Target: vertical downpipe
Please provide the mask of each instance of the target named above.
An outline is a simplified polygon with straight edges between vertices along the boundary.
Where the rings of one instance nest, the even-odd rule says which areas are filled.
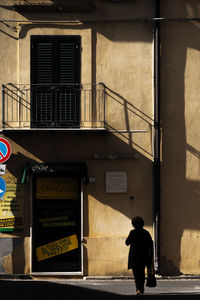
[[[154,160],[153,167],[154,189],[153,217],[154,242],[154,264],[156,273],[160,273],[160,21],[155,19],[153,31],[154,45],[154,134],[155,132],[154,139]],[[155,0],[155,17],[160,19],[160,0]]]
[[[3,84],[2,89],[2,126],[1,130],[3,130],[5,122],[5,87]]]

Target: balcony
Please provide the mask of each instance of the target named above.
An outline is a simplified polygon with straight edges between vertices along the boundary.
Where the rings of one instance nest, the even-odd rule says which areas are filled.
[[[4,130],[37,130],[35,129],[45,130],[105,130],[105,89],[103,84],[91,85],[29,85],[25,84],[19,85],[10,84],[2,85],[2,106],[3,113],[2,128]]]

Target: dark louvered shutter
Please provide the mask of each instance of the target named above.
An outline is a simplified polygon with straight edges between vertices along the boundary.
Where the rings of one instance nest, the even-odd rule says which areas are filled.
[[[78,36],[53,37],[45,36],[32,36],[32,62],[31,66],[32,98],[32,127],[78,127],[80,122],[80,37]]]
[[[33,46],[34,51],[33,70],[33,83],[40,84],[52,84],[53,82],[53,75],[54,71],[53,64],[53,44],[51,43],[43,42],[39,43],[39,42]]]
[[[77,57],[76,56],[76,50],[78,47],[79,46],[74,43],[61,43],[57,46],[59,47],[58,52],[59,50],[59,63],[58,61],[59,69],[59,83],[64,84],[67,82],[68,84],[70,83],[71,84],[78,83],[76,61]]]

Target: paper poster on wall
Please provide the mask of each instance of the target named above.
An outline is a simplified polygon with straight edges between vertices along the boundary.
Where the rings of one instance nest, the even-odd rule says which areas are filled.
[[[6,183],[6,193],[0,199],[0,230],[1,232],[6,231],[13,231],[17,229],[23,229],[23,201],[24,197],[23,192],[23,184],[19,183],[18,182],[16,178],[10,175],[6,176],[3,177]]]

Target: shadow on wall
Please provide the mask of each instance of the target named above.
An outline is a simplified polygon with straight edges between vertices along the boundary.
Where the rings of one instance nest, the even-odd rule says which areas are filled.
[[[151,226],[152,222],[151,218],[152,204],[152,175],[152,162],[137,151],[126,142],[116,135],[108,133],[98,133],[100,134],[85,132],[76,133],[64,132],[40,132],[40,135],[36,132],[10,132],[6,136],[21,149],[18,153],[12,155],[7,164],[7,168],[10,173],[18,178],[22,178],[22,176],[25,164],[36,161],[32,157],[36,157],[38,161],[49,163],[85,162],[88,167],[89,177],[96,177],[96,183],[90,183],[84,186],[84,235],[86,238],[89,234],[89,209],[88,196],[91,195],[96,199],[96,205],[104,205],[124,215],[130,219],[136,214],[143,215],[146,226]],[[105,188],[104,177],[106,169],[109,171],[128,170],[128,180],[131,184],[128,194],[118,195],[113,200],[113,195],[105,194]],[[24,188],[27,192],[25,202],[29,202],[29,182],[24,182]],[[109,225],[116,225],[115,221],[110,218],[106,228],[110,230]],[[27,206],[25,211],[25,215],[29,215],[29,207]],[[84,271],[87,275],[87,262]],[[125,234],[128,234],[129,228],[126,228]],[[109,158],[114,156],[114,160]],[[98,219],[102,216],[98,214]],[[20,273],[19,269],[15,272]],[[25,225],[28,226],[28,220]]]
[[[54,162],[61,163],[84,162],[87,164],[90,177],[96,177],[96,183],[84,187],[84,209],[85,213],[84,222],[84,236],[88,236],[89,232],[89,219],[88,194],[92,195],[100,203],[110,207],[114,210],[121,213],[131,219],[134,214],[139,214],[144,216],[146,226],[152,226],[152,160],[145,156],[151,157],[151,153],[145,150],[144,136],[149,136],[149,132],[136,133],[143,136],[139,144],[134,143],[135,134],[130,132],[129,123],[129,117],[132,115],[143,123],[149,126],[150,118],[120,95],[107,88],[107,95],[113,103],[118,106],[124,116],[125,131],[115,135],[116,128],[112,127],[114,133],[104,132],[82,132],[78,131],[74,132],[60,131],[40,131],[39,135],[37,131],[9,131],[5,132],[15,150],[17,145],[18,152],[12,155],[9,160],[7,166],[8,171],[14,176],[20,179],[23,174],[24,166],[28,163],[39,161],[49,163]],[[105,187],[104,178],[106,170],[110,171],[127,170],[130,189],[127,194],[121,195],[116,195],[115,199],[111,196],[105,193]],[[23,185],[26,192],[26,203],[29,198],[29,181]],[[85,262],[84,272],[87,274],[87,262]],[[26,216],[29,212],[29,207],[27,206],[25,212]],[[87,252],[83,257],[87,258]],[[111,224],[116,221],[110,220]],[[134,183],[132,184],[132,178],[134,178]],[[28,219],[25,225],[28,226]],[[127,228],[127,235],[130,228]],[[84,251],[88,251],[85,247]],[[18,269],[15,273],[19,273]]]
[[[191,23],[184,25],[181,23],[168,23],[162,24],[161,31],[162,36],[168,43],[163,42],[162,59],[162,84],[167,88],[168,94],[163,90],[161,91],[162,103],[161,112],[163,137],[162,184],[162,207],[161,214],[162,218],[161,229],[161,272],[165,275],[176,275],[180,274],[180,270],[181,256],[180,252],[183,233],[185,229],[193,229],[200,230],[199,219],[199,196],[200,186],[199,181],[194,181],[186,179],[186,152],[189,152],[199,159],[199,151],[192,145],[188,145],[186,140],[185,125],[185,108],[183,100],[185,96],[185,66],[188,48],[200,49],[199,38],[198,40],[199,29]],[[78,156],[81,161],[87,162],[90,174],[93,164],[93,159],[96,153],[101,155],[108,154],[119,154],[126,153],[135,155],[137,151],[141,160],[134,160],[134,164],[138,166],[139,172],[136,176],[137,180],[141,179],[150,180],[142,169],[145,170],[152,168],[152,161],[139,153],[143,148],[141,143],[138,148],[134,143],[136,135],[129,131],[128,134],[121,133],[117,136],[113,134],[105,134],[97,137],[91,133],[78,133],[74,134],[66,133],[40,133],[41,140],[35,132],[8,134],[11,139],[39,160],[49,162],[75,162]],[[140,114],[141,110],[130,105],[128,101],[111,87],[107,87],[107,96],[120,106],[123,106],[123,115],[127,130],[131,129],[127,117],[133,109],[135,117],[145,118],[144,123],[148,125],[149,117],[144,114]],[[122,213],[131,218],[134,205],[130,201],[128,213],[124,208],[120,208]],[[77,135],[79,138],[79,142],[82,146],[80,155],[80,147],[76,143]],[[108,203],[115,209],[119,209],[116,203]],[[174,90],[174,82],[179,83]],[[97,194],[97,200],[102,201],[100,197]],[[184,28],[184,36],[180,34]],[[11,164],[8,164],[8,168],[12,169]],[[110,126],[114,131],[116,126]],[[95,142],[91,145],[91,138]],[[139,213],[145,206],[145,202]],[[94,195],[99,191],[94,191]],[[88,228],[84,229],[87,233]],[[25,157],[25,161],[29,160]],[[99,164],[101,168],[100,160]]]
[[[106,107],[110,106],[114,114],[118,114],[120,118],[116,120],[114,124],[111,118],[106,118],[106,123],[105,125],[107,129],[111,131],[120,133],[121,137],[127,141],[128,145],[132,148],[138,149],[138,151],[151,160],[153,160],[153,147],[152,143],[153,141],[152,137],[153,127],[153,120],[150,116],[140,109],[133,104],[134,100],[130,102],[124,97],[115,91],[106,86],[105,85],[106,101]],[[137,142],[136,134],[142,135],[142,139]],[[120,126],[125,129],[123,134],[123,131],[124,130],[120,130]],[[126,132],[128,134],[124,134]]]
[[[119,20],[120,19],[124,20],[128,19],[129,20],[135,18],[149,17],[154,15],[154,0],[146,0],[140,1],[139,6],[137,1],[121,1],[99,0],[68,0],[67,2],[63,0],[52,0],[51,3],[46,4],[44,3],[35,3],[35,5],[27,3],[16,3],[13,5],[0,5],[0,8],[13,12],[13,10],[17,11],[19,14],[30,20],[44,20],[46,19],[66,21],[67,20],[94,21],[94,20],[102,22],[109,21],[109,23],[111,19]]]
[[[161,206],[161,270],[164,275],[180,275],[181,259],[189,262],[189,257],[197,258],[196,265],[192,262],[196,273],[199,269],[199,262],[196,254],[198,251],[198,235],[200,230],[199,215],[200,204],[199,199],[200,190],[199,173],[196,172],[196,180],[191,178],[190,173],[195,160],[198,166],[200,157],[198,148],[199,132],[199,119],[196,112],[199,111],[199,92],[197,88],[192,88],[194,81],[199,82],[199,72],[194,72],[199,69],[193,64],[192,59],[188,54],[188,50],[194,49],[199,52],[200,48],[199,34],[200,30],[199,22],[167,22],[161,24],[162,61],[161,70],[161,95],[162,103],[161,107],[162,137],[162,157]],[[199,1],[188,1],[184,0],[178,5],[181,11],[181,15],[185,17],[189,13],[198,11]],[[162,14],[167,16],[169,9],[176,14],[180,13],[173,2],[164,3]],[[187,239],[187,230],[196,230],[193,239],[194,244],[193,255],[188,247],[188,241],[191,242],[191,238]],[[190,267],[188,263],[187,268],[187,273]],[[193,144],[187,145],[190,140]]]
[[[199,30],[199,23],[189,22],[166,22],[161,24],[162,59],[161,94],[162,104],[161,108],[162,130],[162,165],[161,198],[162,202],[161,211],[161,270],[162,274],[171,275],[180,274],[181,258],[181,247],[182,237],[185,229],[191,229],[200,230],[199,218],[200,204],[199,200],[200,186],[199,180],[192,180],[186,177],[187,171],[186,164],[188,152],[199,161],[199,150],[196,146],[189,143],[186,134],[186,117],[185,97],[186,93],[185,86],[185,77],[187,54],[188,48],[200,51]],[[144,122],[148,127],[151,120],[142,110],[135,107],[110,85],[107,89],[107,96],[114,102],[123,107],[123,116],[128,134],[121,133],[117,135],[104,133],[98,136],[93,133],[68,133],[52,132],[40,133],[40,137],[34,132],[23,133],[8,133],[9,138],[36,159],[47,162],[75,162],[78,158],[88,164],[89,175],[94,164],[95,153],[102,155],[109,154],[138,154],[140,158],[132,161],[139,171],[136,177],[138,181],[153,180],[146,175],[151,173],[145,171],[152,169],[152,162],[149,157],[145,155],[143,144],[134,143],[136,135],[130,132],[129,114],[133,109],[135,117],[144,118]],[[127,35],[118,35],[113,31],[106,30],[104,25],[99,25],[93,33],[93,82],[96,83],[96,33],[99,32],[112,40],[119,41],[130,39]],[[180,4],[182,16],[186,16],[189,11],[198,11],[199,1],[193,0],[190,8],[187,1],[183,0]],[[164,4],[162,14],[170,14],[176,4],[168,0]],[[23,169],[25,163],[30,160],[25,154],[20,166],[17,158],[24,155],[20,152],[14,159],[19,168]],[[133,207],[130,203],[129,212],[121,207],[121,212],[131,218]],[[136,36],[132,36],[131,41],[142,40],[138,31]],[[16,171],[9,161],[8,168],[13,175]],[[93,191],[98,200],[102,201],[97,191]],[[110,203],[114,209],[119,209],[115,202]],[[108,127],[115,131],[116,127],[108,123]],[[24,36],[29,28],[28,26],[22,32]],[[199,126],[195,126],[193,132],[196,132]],[[75,141],[79,136],[79,146]],[[195,139],[193,134],[190,130],[191,138]],[[144,202],[140,211],[146,206]],[[191,97],[190,106],[194,103]],[[149,147],[146,153],[150,154]],[[199,105],[194,111],[198,111]],[[195,124],[196,115],[193,118]],[[98,167],[101,168],[101,160]]]
[[[84,162],[87,164],[90,177],[99,177],[101,183],[104,179],[105,165],[108,170],[119,170],[119,166],[125,170],[128,169],[130,173],[129,180],[131,180],[133,174],[134,182],[133,193],[134,191],[134,187],[137,186],[136,190],[139,196],[138,186],[141,186],[141,182],[145,182],[149,186],[151,186],[152,176],[152,160],[147,158],[137,150],[135,148],[141,149],[145,153],[145,147],[141,144],[139,145],[134,142],[134,133],[121,133],[117,134],[105,132],[93,133],[95,132],[72,132],[50,131],[37,133],[33,131],[25,132],[15,132],[7,131],[6,136],[13,142],[20,146],[20,152],[12,155],[8,162],[7,167],[10,173],[18,178],[22,178],[24,167],[26,163],[38,161],[47,162],[47,163],[54,162],[60,163],[65,162]],[[120,211],[131,219],[133,214],[129,210],[122,206]],[[98,189],[94,190],[96,199],[103,201],[102,197],[97,196],[98,192]],[[152,198],[152,191],[148,189],[148,197]],[[110,205],[115,207],[116,203],[114,200]],[[104,190],[104,186],[98,186],[103,192]],[[146,132],[141,134],[142,136],[149,135]],[[133,164],[135,168],[131,168],[129,164]],[[149,152],[147,156],[151,156]],[[153,201],[147,200],[151,203]],[[150,223],[146,225],[151,225],[151,221]]]

